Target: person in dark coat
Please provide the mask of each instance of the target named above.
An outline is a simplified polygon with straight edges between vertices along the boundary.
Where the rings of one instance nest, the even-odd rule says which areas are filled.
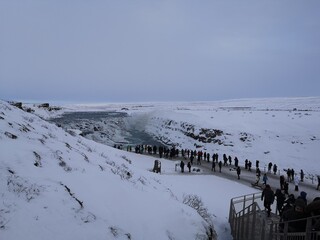
[[[221,174],[222,162],[222,161],[219,161],[218,165],[219,167],[219,171]]]
[[[256,171],[256,175],[259,176],[260,179],[261,173],[261,172],[259,168],[257,168]]]
[[[286,180],[284,183],[284,193],[288,195],[289,193],[288,194],[289,184]]]
[[[252,163],[249,159],[248,166],[248,170],[251,171]]]
[[[289,221],[288,226],[288,232],[305,232],[306,228],[306,219],[307,215],[305,211],[306,207],[305,202],[301,199],[296,199],[294,207],[290,209],[283,212],[282,219],[284,222]],[[292,221],[294,220],[298,220],[301,219],[300,221]]]
[[[305,203],[305,205],[307,205],[307,201],[306,196],[307,198],[307,193],[303,191],[301,191],[299,197],[298,195],[297,199],[302,199]]]
[[[271,172],[272,166],[273,165],[272,162],[269,162],[268,165],[268,172]]]
[[[290,182],[291,182],[291,170],[289,167],[287,170],[287,181]]]
[[[227,165],[228,159],[226,155],[226,154],[223,154],[223,158],[224,164],[223,162],[224,166],[227,166],[228,164]]]
[[[239,161],[237,157],[236,156],[234,160],[235,164],[236,169],[238,166],[238,161]]]
[[[294,195],[292,194],[290,194],[285,200],[283,206],[281,210],[282,213],[289,209],[293,208],[295,203],[295,199],[296,200]]]
[[[187,166],[189,170],[190,173],[191,171],[191,165],[190,160],[187,164]]]
[[[212,171],[216,172],[214,171],[216,171],[215,166],[216,168],[216,164],[214,160],[212,163]]]
[[[320,186],[320,175],[317,176],[318,182],[318,184],[316,190],[319,190]]]
[[[316,197],[312,202],[308,204],[305,211],[307,215],[312,217],[316,216],[320,216],[320,197]],[[312,225],[315,231],[320,231],[320,223],[318,219],[316,218],[314,218],[312,222]]]
[[[301,168],[300,175],[300,181],[303,182],[304,180],[304,172]]]
[[[240,179],[241,169],[238,165],[237,169],[237,173],[238,179]]]
[[[185,164],[182,160],[180,163],[181,170],[182,174],[184,172],[184,168]]]
[[[273,172],[275,176],[277,172],[277,165],[275,163],[273,166]]]
[[[308,216],[320,216],[320,197],[316,197],[311,203],[307,205],[306,210],[306,214],[307,212]]]
[[[192,153],[190,157],[191,165],[193,165],[193,163],[194,157]]]
[[[284,188],[285,178],[282,174],[280,177],[280,189],[283,190]]]
[[[267,210],[267,216],[270,217],[271,209],[271,205],[273,204],[274,200],[274,193],[269,184],[267,184],[264,189],[261,196],[261,201],[264,200],[264,206]]]
[[[277,204],[276,208],[277,206],[277,210],[280,216],[282,215],[282,208],[284,204],[285,198],[285,196],[280,189],[277,189],[275,195]]]

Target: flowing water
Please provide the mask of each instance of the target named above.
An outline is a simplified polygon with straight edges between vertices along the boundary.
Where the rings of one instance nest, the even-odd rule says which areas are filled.
[[[59,117],[50,119],[50,121],[60,126],[66,130],[81,130],[81,135],[87,138],[110,146],[119,145],[133,145],[131,146],[142,144],[156,145],[158,146],[162,144],[148,133],[143,130],[145,129],[136,128],[134,124],[130,124],[131,118],[127,113],[123,112],[107,111],[101,112],[70,112],[66,113]]]

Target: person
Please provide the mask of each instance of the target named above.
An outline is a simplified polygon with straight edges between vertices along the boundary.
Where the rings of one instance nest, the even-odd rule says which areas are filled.
[[[317,176],[318,182],[318,184],[316,190],[319,190],[320,186],[320,175]]]
[[[275,164],[274,163],[273,168],[274,175],[276,175],[277,171],[277,165]]]
[[[269,162],[268,167],[268,172],[271,172],[272,166],[273,165],[272,162]]]
[[[281,210],[282,213],[289,209],[293,208],[295,203],[295,199],[296,200],[294,195],[292,194],[290,194],[285,200],[283,206]]]
[[[240,179],[241,169],[238,165],[237,170],[238,179]]]
[[[190,160],[187,164],[188,170],[189,168],[189,174],[191,171],[191,165]]]
[[[184,167],[185,165],[183,161],[180,162],[181,171],[183,174],[184,170]]]
[[[238,163],[239,161],[237,157],[236,156],[234,160],[235,164],[235,167],[238,167]]]
[[[219,161],[218,165],[219,167],[219,171],[221,174],[222,162],[222,161]]]
[[[260,175],[258,174],[256,174],[256,180],[255,185],[259,185],[260,179]]]
[[[214,160],[212,163],[212,171],[216,172],[214,171],[216,171],[215,168],[216,164]]]
[[[286,180],[284,183],[284,189],[283,189],[285,194],[289,195],[287,194],[290,194],[288,192],[289,188],[289,184]]]
[[[283,190],[284,188],[285,178],[282,174],[280,177],[280,189]]]
[[[223,158],[224,164],[223,162],[224,166],[225,166],[229,165],[227,163],[228,159],[226,155],[227,154],[223,154]]]
[[[306,213],[310,216],[320,216],[320,197],[315,197],[317,198],[314,198],[312,202],[307,205],[306,209]]]
[[[280,216],[282,215],[282,210],[285,200],[285,196],[280,189],[277,189],[275,195],[277,204],[276,208],[277,206],[277,210]]]
[[[297,199],[302,199],[305,203],[306,206],[307,204],[307,198],[306,200],[307,193],[303,191],[301,191],[299,197],[298,195]]]
[[[248,166],[248,170],[251,171],[252,163],[249,159]]]
[[[264,203],[264,206],[267,210],[267,216],[270,217],[271,209],[271,205],[273,204],[274,200],[274,193],[269,184],[267,184],[264,189],[261,196],[261,202],[263,199]]]
[[[193,165],[193,163],[194,157],[192,153],[190,157],[191,165]]]
[[[301,168],[300,175],[300,181],[303,182],[304,178],[304,172]]]
[[[266,185],[268,180],[267,174],[265,173],[264,172],[263,181],[264,185]]]
[[[288,232],[304,232],[306,229],[306,219],[307,215],[305,211],[306,206],[304,201],[301,199],[296,199],[294,206],[294,207],[287,210],[283,212],[282,218],[283,222],[289,221],[288,224]],[[295,221],[293,220],[298,220],[301,219],[300,221]]]
[[[298,176],[296,176],[294,177],[295,191],[299,191],[299,186],[300,180]]]
[[[295,176],[295,172],[293,168],[291,170],[291,181],[294,181]]]
[[[316,216],[320,216],[320,197],[315,197],[312,202],[308,204],[305,211],[307,215],[312,217]],[[320,231],[320,224],[319,219],[315,218],[312,221],[312,225],[314,230],[316,231]]]
[[[258,167],[256,170],[256,175],[260,182],[261,172],[259,168]]]

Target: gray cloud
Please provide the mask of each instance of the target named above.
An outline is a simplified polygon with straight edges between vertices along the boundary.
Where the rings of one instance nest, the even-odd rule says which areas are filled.
[[[319,96],[320,56],[320,1],[196,1],[84,1],[74,1],[1,0],[0,5],[0,97],[4,99],[52,100],[89,102],[96,101],[162,101],[185,100],[208,100],[249,97],[270,97]]]

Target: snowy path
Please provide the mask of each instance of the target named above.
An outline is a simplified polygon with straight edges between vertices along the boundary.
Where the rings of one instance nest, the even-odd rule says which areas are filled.
[[[256,180],[256,173],[254,168],[250,171],[246,170],[240,163],[241,171],[240,180],[237,179],[237,175],[233,165],[229,166],[223,166],[220,174],[219,169],[216,165],[216,172],[211,171],[212,162],[202,161],[200,166],[195,164],[191,167],[199,168],[202,170],[202,174],[209,175],[207,174],[213,175],[231,180],[236,181],[247,186],[252,187],[251,183],[254,183]],[[310,179],[305,179],[305,182],[300,182],[299,187],[299,191],[294,191],[294,187],[295,187],[293,182],[289,182],[289,194],[294,194],[297,198],[302,190],[307,193],[307,199],[309,204],[316,197],[320,197],[320,191],[316,190],[317,184],[317,179],[312,183]],[[279,174],[275,175],[267,172],[268,179],[268,183],[274,191],[278,188],[280,188]],[[179,161],[184,160],[185,164],[187,163],[188,160],[181,157],[176,157],[172,159],[166,158],[162,159],[173,161]],[[180,167],[177,168],[177,174],[194,175],[188,172],[186,165],[185,166],[185,173],[180,173]],[[156,159],[159,159],[158,155],[143,154],[152,157]],[[262,184],[262,177],[265,171],[261,171],[261,177],[260,184]],[[286,172],[282,171],[284,172],[280,173],[286,177]],[[258,187],[257,192],[261,191]]]

